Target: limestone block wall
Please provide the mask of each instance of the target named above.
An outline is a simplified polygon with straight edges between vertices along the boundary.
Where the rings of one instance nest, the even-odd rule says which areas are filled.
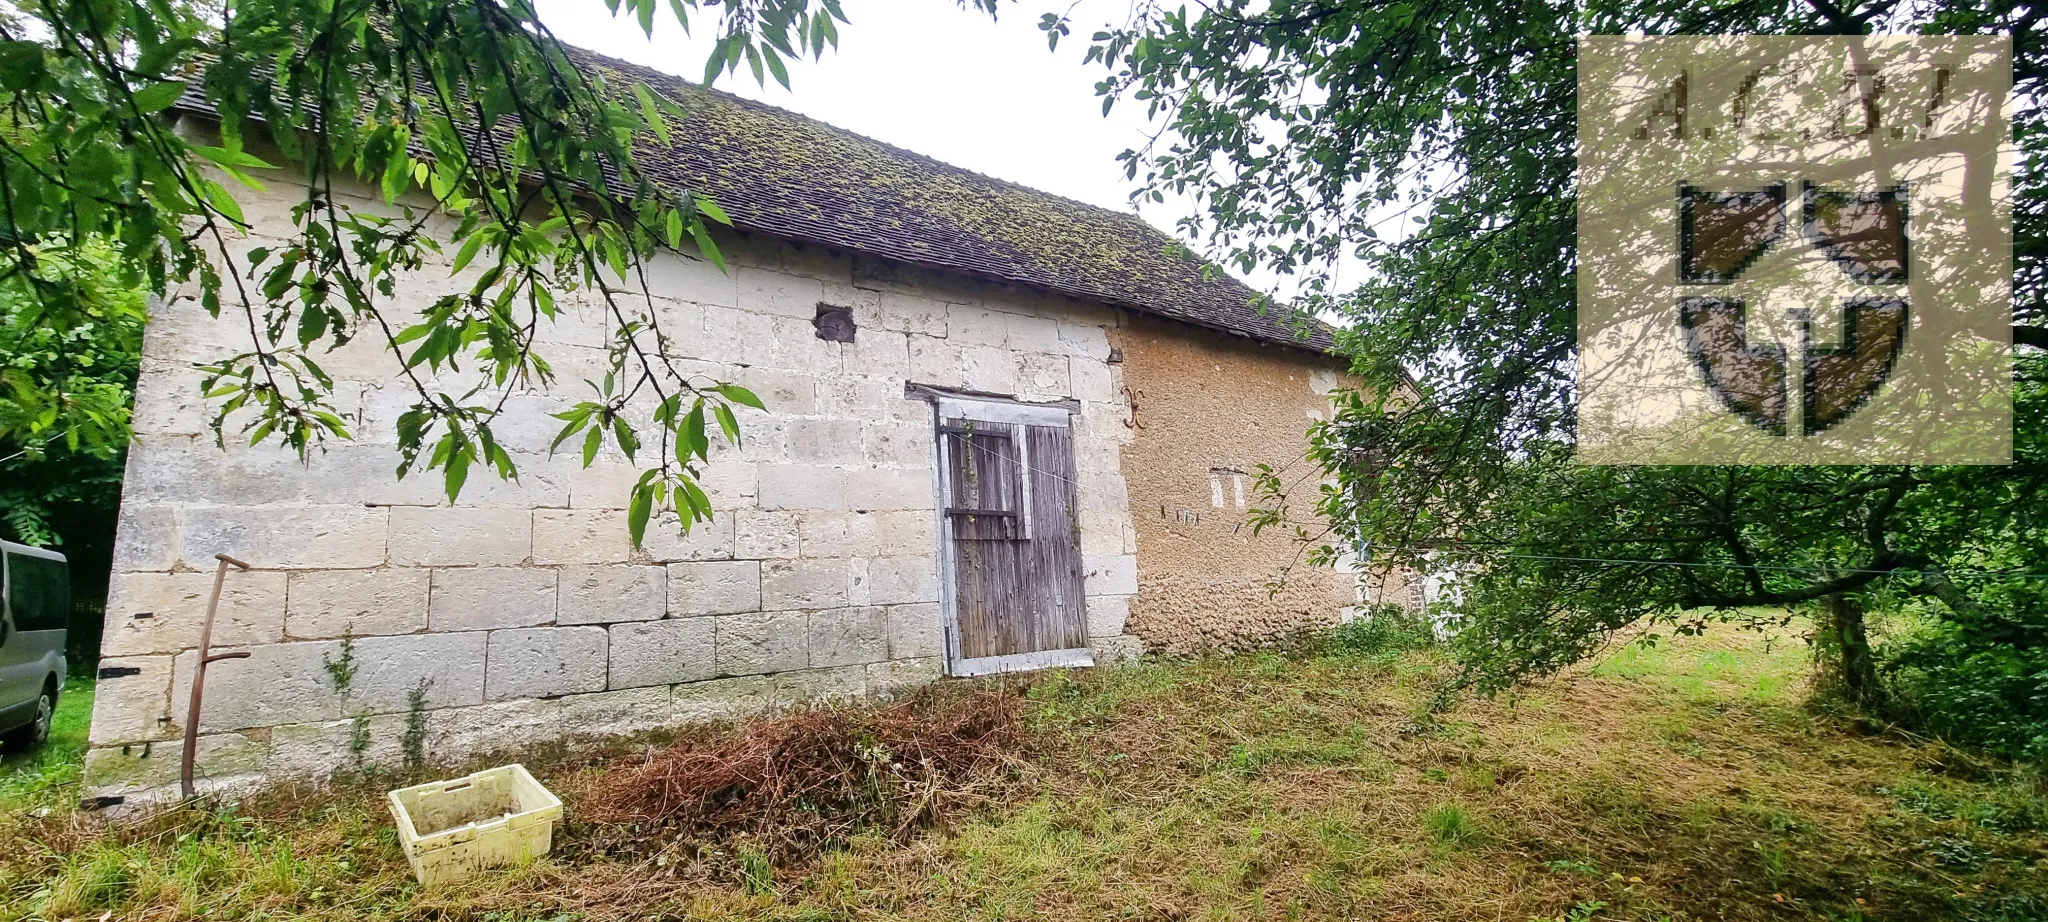
[[[188,690],[216,552],[235,555],[256,569],[230,573],[215,629],[215,646],[252,655],[210,667],[196,757],[205,788],[228,789],[398,758],[408,719],[424,726],[426,756],[450,760],[536,738],[643,730],[827,697],[884,694],[943,674],[931,405],[905,396],[905,382],[1081,404],[1075,425],[1090,626],[1105,655],[1133,649],[1122,615],[1138,581],[1137,540],[1125,493],[1121,453],[1132,438],[1108,341],[1115,310],[774,239],[727,235],[728,274],[690,255],[666,255],[649,268],[647,289],[685,369],[751,387],[770,412],[742,411],[743,448],[718,448],[702,480],[718,516],[683,536],[672,521],[651,525],[644,549],[630,547],[624,509],[637,468],[609,453],[587,470],[573,454],[548,455],[559,411],[601,373],[607,318],[589,297],[574,298],[540,336],[559,383],[513,396],[495,430],[519,461],[516,483],[475,472],[459,501],[448,505],[436,477],[397,480],[393,421],[414,400],[392,357],[368,336],[320,357],[356,439],[327,445],[302,464],[291,452],[212,436],[194,365],[250,348],[246,322],[231,309],[214,321],[188,296],[161,305],[148,330],[121,516],[86,776],[88,794],[142,798],[174,790]],[[244,203],[256,229],[237,249],[275,243],[298,192],[280,180],[266,199]],[[401,310],[417,310],[468,280],[431,265],[402,287]],[[852,344],[819,340],[812,321],[820,304],[850,308],[860,331]]]
[[[1311,627],[1331,626],[1359,605],[1402,601],[1401,576],[1354,565],[1318,568],[1303,563],[1307,551],[1289,527],[1267,529],[1255,537],[1246,522],[1249,508],[1266,504],[1255,487],[1257,464],[1271,464],[1291,490],[1289,518],[1309,522],[1323,473],[1305,458],[1308,425],[1329,415],[1328,394],[1342,383],[1342,360],[1134,315],[1112,333],[1112,342],[1123,350],[1132,439],[1120,452],[1138,543],[1137,593],[1128,599],[1128,631],[1151,648],[1176,651],[1253,646]]]

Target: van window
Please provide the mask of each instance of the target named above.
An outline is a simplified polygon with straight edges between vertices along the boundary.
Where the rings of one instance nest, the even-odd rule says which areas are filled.
[[[69,625],[71,604],[66,563],[26,555],[8,554],[6,558],[8,573],[10,606],[16,630],[23,631],[65,630]]]

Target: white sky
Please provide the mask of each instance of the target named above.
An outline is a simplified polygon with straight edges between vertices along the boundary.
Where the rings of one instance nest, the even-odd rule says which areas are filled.
[[[721,89],[782,107],[977,172],[1117,211],[1133,211],[1118,153],[1143,144],[1147,136],[1143,107],[1125,99],[1105,118],[1093,85],[1107,73],[1099,64],[1082,65],[1087,35],[1128,8],[1116,0],[1083,0],[1073,12],[1074,31],[1053,54],[1037,24],[1043,12],[1066,12],[1069,2],[1026,0],[1005,4],[997,21],[947,0],[843,0],[850,24],[840,25],[840,46],[818,62],[792,63],[790,92],[773,82],[758,87],[745,66],[715,84]],[[599,0],[537,0],[543,19],[564,42],[700,81],[715,23],[692,21],[694,35],[686,38],[662,5],[651,42],[630,19],[613,19]],[[1188,212],[1188,202],[1170,200],[1139,211],[1155,226],[1175,236],[1173,223]]]

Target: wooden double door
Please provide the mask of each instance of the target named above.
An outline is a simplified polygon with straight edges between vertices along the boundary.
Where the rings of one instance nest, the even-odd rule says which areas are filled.
[[[1067,407],[939,396],[936,406],[942,565],[942,600],[947,612],[949,672],[962,675],[1092,664],[1088,649],[1077,509],[1079,491],[1070,411]]]

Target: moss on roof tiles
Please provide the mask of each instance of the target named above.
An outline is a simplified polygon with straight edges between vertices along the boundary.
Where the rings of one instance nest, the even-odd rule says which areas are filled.
[[[673,145],[643,147],[643,155],[657,178],[713,197],[741,228],[1101,301],[1271,342],[1320,351],[1331,348],[1330,330],[1319,323],[1296,324],[1284,311],[1260,312],[1251,289],[1225,273],[1209,271],[1180,244],[1133,214],[1121,214],[968,171],[781,109],[693,84],[672,76],[577,49],[571,55],[621,89],[638,80],[676,100],[689,115],[672,133]]]

